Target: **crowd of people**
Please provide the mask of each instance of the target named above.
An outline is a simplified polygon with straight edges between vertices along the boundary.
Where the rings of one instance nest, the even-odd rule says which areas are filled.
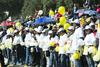
[[[32,67],[36,67],[34,66],[41,67],[98,67],[96,66],[100,67],[100,19],[98,18],[94,15],[88,15],[84,14],[78,15],[80,14],[75,14],[72,16],[71,16],[66,12],[65,14],[65,10],[63,6],[61,6],[55,14],[51,9],[49,15],[50,17],[55,19],[55,23],[51,24],[53,23],[47,24],[37,25],[33,27],[31,26],[32,20],[31,22],[32,17],[28,19],[29,20],[25,23],[29,23],[27,26],[20,22],[16,22],[16,24],[12,26],[8,27],[5,27],[0,29],[0,59],[1,67],[5,67],[5,65],[13,64],[14,65],[28,65]],[[43,12],[41,11],[39,11],[38,19],[39,18],[40,18]]]

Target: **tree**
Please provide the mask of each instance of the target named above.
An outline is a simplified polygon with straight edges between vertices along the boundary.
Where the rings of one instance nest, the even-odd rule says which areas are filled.
[[[21,14],[21,10],[23,6],[23,1],[25,0],[0,0],[0,16],[1,20],[0,21],[6,20],[5,19],[9,16],[7,16],[3,13],[6,11],[8,11],[10,16],[16,16],[20,14]]]

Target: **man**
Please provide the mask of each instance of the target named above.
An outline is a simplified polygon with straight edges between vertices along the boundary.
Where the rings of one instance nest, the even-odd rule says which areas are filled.
[[[12,41],[13,43],[12,39],[12,35],[7,35],[7,39],[5,40],[4,44],[6,48],[5,48],[7,52],[7,53],[8,65],[12,60],[12,54],[11,56],[12,50]]]
[[[14,60],[15,64],[18,64],[22,62],[23,58],[23,50],[21,46],[21,44],[23,41],[21,35],[19,35],[19,31],[17,30],[14,31],[15,34],[13,42],[13,52],[15,59]]]
[[[58,64],[58,60],[57,55],[58,55],[55,51],[56,44],[58,43],[58,36],[56,34],[55,35],[51,29],[48,33],[49,41],[50,48],[49,46],[50,56],[49,67],[54,67],[52,66],[56,67],[60,66]]]
[[[60,61],[60,67],[66,67],[66,57],[64,49],[64,46],[67,42],[67,37],[68,37],[65,30],[62,28],[61,27],[58,31],[60,37],[59,42],[60,51],[59,49]]]
[[[32,63],[32,57],[30,51],[31,46],[30,48],[31,40],[32,38],[33,40],[32,35],[29,29],[30,28],[25,28],[26,32],[25,42],[26,50],[26,57],[25,61],[26,65],[31,65]]]
[[[92,57],[92,55],[94,55],[92,50],[94,50],[90,47],[95,47],[96,45],[96,38],[92,32],[92,31],[91,27],[87,25],[85,28],[86,38],[85,36],[84,43],[85,43],[84,52],[83,54],[86,56],[87,64],[88,62],[88,67],[94,67],[94,63]]]
[[[83,43],[84,34],[83,33],[83,29],[84,28],[80,27],[80,23],[79,19],[75,19],[73,25],[75,30],[73,34],[69,37],[72,39],[70,39],[72,43],[71,44],[71,49],[70,49],[73,56],[76,52],[78,52],[77,55],[78,55],[80,51],[79,48],[83,46],[82,45],[81,40]],[[74,59],[74,65],[78,67],[80,67],[81,63],[80,59],[78,57],[77,59],[79,60]],[[72,61],[72,60],[71,59],[71,61]]]

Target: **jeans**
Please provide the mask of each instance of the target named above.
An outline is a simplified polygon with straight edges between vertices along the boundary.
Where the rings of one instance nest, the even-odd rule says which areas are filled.
[[[66,57],[66,67],[70,67],[70,59],[68,54]]]
[[[8,63],[11,62],[11,50],[8,48],[6,48],[7,54],[8,55],[6,55],[8,59]]]
[[[92,55],[88,55],[87,57],[86,55],[86,59],[87,61],[88,67],[95,67],[94,64],[94,62],[91,56]]]
[[[75,60],[75,66],[78,67],[83,67],[81,65],[81,61],[79,60]]]
[[[66,67],[66,55],[64,54],[60,54],[60,67]]]
[[[29,50],[30,48],[31,47],[26,47],[26,56],[25,63],[28,64],[32,64],[32,56]]]
[[[52,51],[50,53],[50,62],[49,60],[50,64],[49,62],[49,67],[58,67],[58,60],[56,52]]]

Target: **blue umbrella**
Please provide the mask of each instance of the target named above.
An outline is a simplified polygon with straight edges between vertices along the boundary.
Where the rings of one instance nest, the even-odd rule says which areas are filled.
[[[75,12],[76,13],[84,13],[85,9],[80,9]]]
[[[92,15],[96,15],[98,13],[96,11],[92,10],[86,10],[85,9],[84,14]]]
[[[44,24],[53,23],[54,21],[54,19],[50,17],[42,17],[37,19],[36,19],[34,23],[32,25]]]

